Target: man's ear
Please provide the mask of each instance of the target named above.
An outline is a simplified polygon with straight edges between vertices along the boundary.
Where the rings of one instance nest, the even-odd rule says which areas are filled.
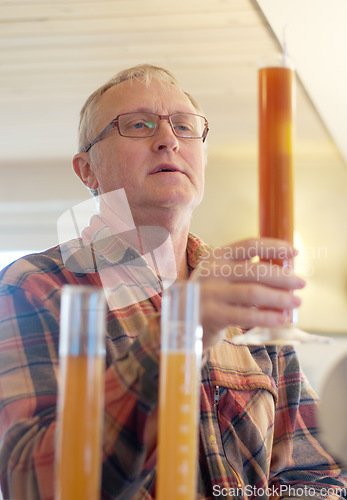
[[[73,158],[73,168],[76,174],[81,180],[84,184],[84,185],[90,189],[98,189],[98,182],[95,176],[93,167],[90,163],[89,157],[88,153],[81,152],[76,154]]]

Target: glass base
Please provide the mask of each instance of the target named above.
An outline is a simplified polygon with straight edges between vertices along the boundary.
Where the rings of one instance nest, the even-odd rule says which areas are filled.
[[[296,327],[294,324],[290,323],[279,327],[270,328],[266,327],[255,327],[246,332],[245,334],[236,336],[231,339],[232,343],[236,345],[293,345],[307,343],[331,343],[333,342],[331,338],[324,336],[312,334],[306,332]]]

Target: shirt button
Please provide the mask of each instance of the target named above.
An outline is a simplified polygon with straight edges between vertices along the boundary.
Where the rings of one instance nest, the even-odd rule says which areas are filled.
[[[211,444],[216,444],[217,441],[215,436],[214,435],[210,435],[209,438],[210,445]]]

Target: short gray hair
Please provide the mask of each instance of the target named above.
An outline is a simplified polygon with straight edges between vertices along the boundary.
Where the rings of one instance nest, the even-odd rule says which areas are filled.
[[[80,113],[79,134],[79,151],[82,152],[88,143],[93,139],[92,134],[94,133],[93,128],[93,118],[96,107],[102,95],[110,88],[124,81],[135,79],[142,82],[147,86],[153,78],[170,83],[180,88],[178,82],[171,72],[161,67],[145,64],[141,64],[119,72],[107,82],[91,94],[83,106]],[[197,102],[188,93],[184,92],[198,113],[203,114]]]

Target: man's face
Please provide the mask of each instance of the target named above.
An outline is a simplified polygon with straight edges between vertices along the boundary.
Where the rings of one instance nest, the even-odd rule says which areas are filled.
[[[129,138],[120,136],[116,129],[112,130],[99,142],[92,147],[98,149],[92,168],[99,195],[105,193],[124,188],[134,217],[143,214],[150,215],[154,210],[172,208],[190,213],[200,202],[203,196],[205,156],[202,139],[185,139],[175,137],[168,121],[160,120],[155,136],[147,138]],[[195,108],[183,92],[171,84],[153,79],[148,87],[136,80],[122,82],[106,91],[102,96],[96,109],[95,137],[113,119],[119,114],[128,112],[145,111],[165,115],[181,112],[197,113]],[[173,169],[173,172],[159,172],[160,169]]]

